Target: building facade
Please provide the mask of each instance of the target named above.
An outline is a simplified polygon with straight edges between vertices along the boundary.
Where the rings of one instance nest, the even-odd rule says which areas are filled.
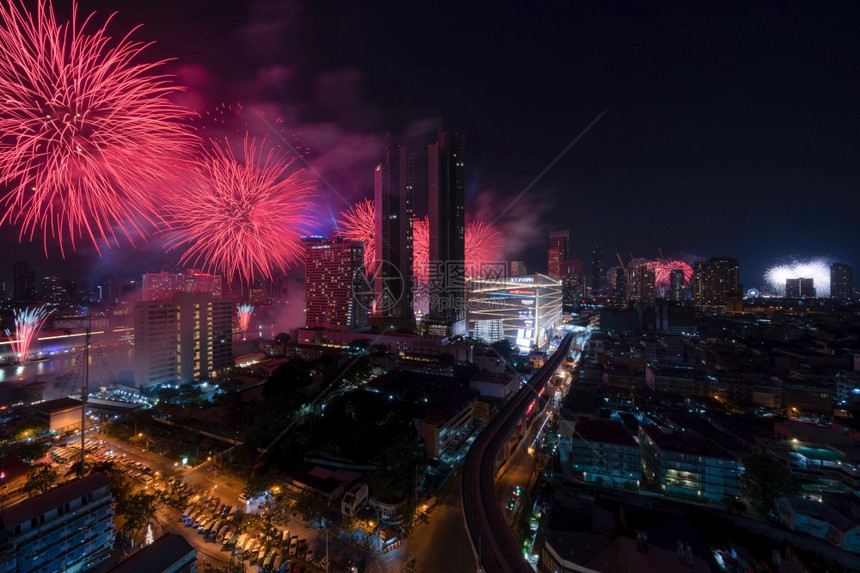
[[[731,298],[740,296],[742,289],[739,280],[739,264],[737,259],[726,257],[717,257],[706,261],[698,262],[693,265],[693,274],[691,283],[693,299],[698,307],[726,306]]]
[[[187,269],[182,273],[171,273],[167,272],[147,273],[143,275],[143,301],[170,301],[174,294],[179,292],[197,294],[207,293],[212,295],[213,299],[218,300],[222,299],[222,287],[223,281],[221,276],[206,273],[192,269]]]
[[[603,266],[603,260],[602,249],[598,246],[592,250],[591,265],[591,293],[590,291],[591,296],[599,296],[605,294],[605,278]]]
[[[350,329],[366,324],[367,308],[370,302],[371,293],[361,287],[368,286],[364,277],[363,257],[364,245],[362,241],[351,241],[338,237],[331,239],[311,237],[304,239],[305,255],[306,326],[311,327],[336,328]]]
[[[853,274],[853,270],[850,265],[842,263],[833,263],[830,267],[830,297],[846,302],[852,300],[854,296]]]
[[[564,276],[564,264],[569,258],[569,230],[561,231],[549,231],[548,259],[547,274],[551,277],[560,278]]]
[[[115,535],[113,520],[114,502],[107,477],[99,472],[4,509],[1,519],[5,535],[0,543],[0,571],[22,573],[53,573],[59,571],[70,573],[88,571],[109,558],[113,550]]]
[[[652,266],[645,264],[631,265],[627,267],[627,301],[647,307],[654,307],[656,300],[656,274]]]
[[[563,286],[559,279],[540,274],[515,277],[476,279],[470,280],[469,318],[470,331],[474,333],[500,333],[514,345],[526,350],[535,345],[539,346],[546,341],[552,329],[560,322],[562,315]],[[500,339],[493,340],[485,339],[490,343]]]
[[[382,329],[391,326],[409,328],[414,328],[413,307],[413,228],[414,208],[413,185],[413,161],[405,147],[398,146],[387,149],[384,161],[376,166],[374,179],[375,191],[375,263],[372,271],[374,280],[375,308],[374,318],[378,318]]]
[[[465,135],[439,131],[437,142],[428,146],[428,200],[430,238],[429,253],[429,315],[422,323],[427,334],[445,336],[465,334],[466,324],[465,291],[465,172],[464,167]]]
[[[570,441],[564,444],[571,449],[566,458],[569,462],[569,469],[585,481],[616,487],[627,485],[638,487],[641,477],[642,456],[639,446],[620,421],[614,420],[580,420],[575,423]]]
[[[134,305],[135,340],[134,359],[134,377],[136,385],[144,388],[161,384],[183,384],[207,379],[232,364],[232,329],[233,309],[231,301],[214,299],[212,294],[175,293],[169,301],[142,301]]]

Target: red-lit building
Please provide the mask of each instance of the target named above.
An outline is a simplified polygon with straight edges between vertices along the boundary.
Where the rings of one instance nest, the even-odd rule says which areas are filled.
[[[308,327],[341,328],[347,329],[362,326],[366,321],[366,307],[370,299],[365,300],[363,287],[368,288],[364,275],[363,259],[364,253],[364,243],[360,241],[349,241],[339,237],[328,239],[317,237],[304,238],[305,249],[306,324]]]
[[[195,294],[207,293],[212,295],[213,299],[218,300],[222,299],[222,277],[218,275],[207,274],[193,269],[187,269],[182,273],[172,273],[164,272],[143,274],[143,301],[163,301],[170,300],[174,294],[179,292]]]
[[[549,236],[548,261],[548,275],[552,277],[559,278],[565,276],[565,264],[569,257],[569,230],[562,231],[550,231]]]

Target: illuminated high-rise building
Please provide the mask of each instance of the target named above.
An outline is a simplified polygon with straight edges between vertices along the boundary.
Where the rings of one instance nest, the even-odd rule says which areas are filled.
[[[691,283],[693,299],[696,305],[700,307],[707,306],[726,306],[730,299],[741,295],[741,286],[739,280],[739,264],[736,258],[724,257],[717,257],[706,261],[698,262],[693,265],[693,275]]]
[[[232,364],[232,330],[233,306],[231,301],[218,300],[210,293],[197,294],[180,292],[175,294],[168,300],[144,301],[136,303],[134,309],[135,344],[134,351],[134,377],[136,385],[144,388],[161,384],[184,384],[208,379]]]
[[[374,179],[375,187],[375,243],[374,266],[371,270],[374,279],[375,309],[372,321],[382,328],[395,327],[414,328],[413,307],[413,222],[414,208],[413,185],[413,162],[405,147],[398,146],[387,149],[384,161],[376,166]]]
[[[597,296],[605,294],[605,277],[603,268],[602,253],[602,249],[598,246],[593,249],[591,263],[591,290],[590,294],[593,296]]]
[[[676,269],[669,272],[669,290],[668,292],[669,300],[675,302],[679,302],[683,300],[684,271]]]
[[[550,231],[549,236],[548,259],[548,275],[552,277],[560,278],[564,276],[564,265],[569,257],[569,229],[562,231]]]
[[[206,293],[212,295],[213,299],[218,300],[222,298],[222,276],[210,274],[193,269],[187,269],[183,272],[179,273],[164,272],[154,273],[147,273],[143,275],[143,301],[150,301],[169,300],[178,292],[196,294]]]
[[[853,270],[850,265],[842,263],[833,263],[830,267],[830,297],[844,301],[849,301],[853,299]]]
[[[330,240],[318,237],[304,238],[305,255],[306,326],[314,327],[349,329],[364,325],[366,317],[366,309],[372,300],[372,293],[364,276],[363,257],[364,243],[360,241],[351,241],[338,237]]]
[[[656,302],[656,274],[653,268],[646,264],[640,264],[627,266],[627,300],[648,307],[653,307]]]
[[[814,298],[815,296],[814,278],[787,278],[785,284],[785,297],[790,298]]]
[[[620,267],[615,267],[614,283],[612,293],[613,301],[617,304],[621,304],[626,300],[627,288],[627,281],[624,268]]]
[[[428,146],[428,202],[430,235],[429,288],[429,315],[423,321],[423,328],[428,334],[445,336],[466,334],[465,288],[465,173],[464,169],[465,135],[439,131],[437,142]]]
[[[581,260],[575,259],[565,261],[562,270],[562,281],[563,303],[565,308],[570,309],[578,305],[583,296],[585,296],[585,287]]]

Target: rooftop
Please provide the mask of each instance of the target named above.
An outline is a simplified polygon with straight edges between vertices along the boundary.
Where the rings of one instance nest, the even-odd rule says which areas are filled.
[[[609,443],[634,447],[638,447],[636,442],[619,420],[578,420],[575,425],[573,439],[579,438],[591,442]]]
[[[656,425],[646,425],[642,424],[639,432],[644,432],[662,451],[674,452],[726,459],[735,459],[732,455],[712,440],[690,433],[682,431],[672,432],[665,432]]]
[[[167,533],[148,546],[147,546],[109,570],[108,573],[154,573],[168,570],[174,565],[192,552],[196,555],[196,550],[179,534]]]
[[[64,397],[35,404],[31,406],[34,409],[49,414],[64,411],[81,407],[81,401],[72,398]]]
[[[102,473],[98,472],[64,485],[5,509],[2,518],[3,527],[10,529],[17,525],[24,523],[35,517],[46,513],[66,503],[79,498],[100,488],[109,486],[108,478]]]

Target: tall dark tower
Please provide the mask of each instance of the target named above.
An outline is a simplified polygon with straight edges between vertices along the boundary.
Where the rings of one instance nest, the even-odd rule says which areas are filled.
[[[604,277],[602,257],[602,249],[598,246],[593,249],[591,263],[591,296],[598,296],[604,294]]]
[[[562,231],[549,231],[548,262],[547,268],[549,276],[559,278],[564,277],[564,266],[569,257],[569,230]]]
[[[448,336],[462,334],[466,332],[465,301],[465,186],[464,166],[465,140],[464,135],[439,131],[437,143],[429,145],[428,171],[430,251],[429,272],[429,313],[425,330],[429,334]]]
[[[405,147],[397,146],[386,150],[385,160],[377,166],[375,172],[375,247],[374,290],[376,301],[376,311],[371,320],[380,327],[414,328],[413,305],[413,223],[414,207],[413,184],[413,162]]]
[[[34,301],[36,297],[35,286],[35,273],[26,261],[15,261],[13,264],[13,282],[14,300],[17,305],[25,305]]]
[[[850,265],[842,263],[833,263],[830,267],[830,297],[847,302],[853,298],[853,270]]]

